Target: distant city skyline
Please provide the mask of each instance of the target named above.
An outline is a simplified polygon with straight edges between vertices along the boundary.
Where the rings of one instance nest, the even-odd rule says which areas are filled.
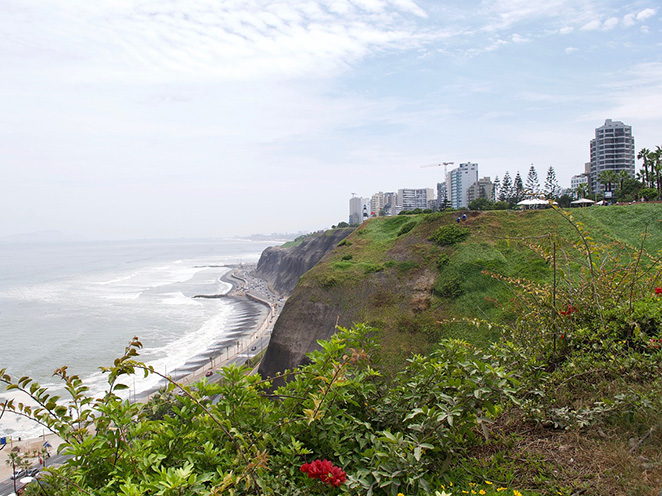
[[[480,164],[480,176],[494,178],[507,170],[525,176],[532,163],[541,175],[552,165],[563,188],[590,160],[589,142],[606,119],[627,123],[636,137],[636,150],[662,145],[662,7],[651,0],[552,0],[539,4],[517,0],[310,0],[302,3],[277,0],[224,1],[128,0],[113,2],[7,0],[0,3],[0,110],[0,238],[35,231],[59,231],[68,236],[95,239],[222,237],[258,233],[316,231],[347,219],[347,200],[352,194],[365,195],[407,188],[433,188],[443,180],[443,168],[420,166],[445,162]]]

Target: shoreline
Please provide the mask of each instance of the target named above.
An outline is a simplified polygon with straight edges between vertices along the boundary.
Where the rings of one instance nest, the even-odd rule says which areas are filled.
[[[227,265],[231,269],[220,277],[220,281],[230,284],[231,288],[224,294],[204,295],[197,295],[192,298],[228,298],[234,300],[240,309],[235,320],[213,345],[203,352],[193,356],[182,366],[169,375],[172,379],[185,385],[189,385],[203,378],[209,372],[215,372],[232,363],[239,364],[260,353],[268,344],[271,331],[285,300],[269,290],[265,281],[252,275],[257,264]],[[135,396],[135,401],[146,401],[166,383],[162,380],[158,385]]]
[[[230,284],[231,288],[223,295],[198,295],[194,297],[232,298],[239,308],[237,315],[227,329],[211,347],[187,360],[185,364],[168,375],[174,380],[183,385],[190,385],[210,375],[214,374],[230,364],[241,364],[267,347],[276,320],[285,302],[285,298],[280,297],[269,290],[265,281],[252,275],[257,264],[234,264],[225,266],[230,269],[220,277],[220,281]],[[12,448],[18,447],[21,453],[31,452],[41,447],[44,441],[49,441],[52,456],[63,441],[55,434],[46,431],[43,436],[18,441],[9,437],[5,448],[0,451],[0,481],[8,480],[12,473],[11,466],[5,463]],[[133,400],[130,393],[128,399],[133,402],[144,403],[166,383],[163,379],[153,387],[134,395]]]

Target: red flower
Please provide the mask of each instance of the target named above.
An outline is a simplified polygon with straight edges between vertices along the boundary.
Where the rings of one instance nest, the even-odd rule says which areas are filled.
[[[576,308],[571,305],[568,305],[566,309],[567,310],[561,310],[558,312],[562,315],[568,316],[578,311]]]
[[[318,479],[322,482],[335,487],[342,485],[346,480],[346,474],[341,468],[334,466],[329,460],[316,460],[310,463],[305,463],[299,468],[302,472],[307,473],[309,478]]]
[[[655,294],[658,295],[662,294],[662,287],[655,287]]]

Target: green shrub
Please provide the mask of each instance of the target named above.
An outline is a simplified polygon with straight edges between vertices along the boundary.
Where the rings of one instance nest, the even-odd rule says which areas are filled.
[[[326,275],[323,277],[321,277],[319,281],[322,288],[327,289],[329,289],[335,286],[339,283],[339,281],[335,276],[331,275]]]
[[[397,235],[398,236],[402,236],[402,235],[406,234],[414,228],[417,224],[414,220],[403,225],[399,231]]]
[[[446,253],[442,253],[437,259],[436,261],[436,265],[437,267],[440,271],[449,264],[450,260],[450,256]]]
[[[365,269],[364,272],[366,274],[374,273],[383,271],[384,270],[384,266],[380,264],[368,264]]]
[[[437,296],[454,299],[462,295],[463,291],[461,285],[461,279],[458,273],[450,273],[439,276],[433,287],[433,291]]]
[[[437,229],[428,239],[442,246],[452,245],[464,241],[469,236],[470,232],[469,228],[452,225],[445,225]]]

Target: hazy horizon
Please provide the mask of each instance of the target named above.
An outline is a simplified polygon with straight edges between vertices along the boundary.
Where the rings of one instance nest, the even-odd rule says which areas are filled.
[[[479,163],[479,176],[523,175],[533,163],[542,183],[549,165],[554,167],[561,187],[570,187],[570,176],[583,172],[594,130],[610,118],[632,126],[637,151],[662,144],[662,12],[657,1],[552,0],[540,5],[522,0],[484,0],[439,2],[432,0],[262,0],[238,1],[122,0],[115,2],[8,0],[0,4],[1,109],[0,134],[0,237],[49,230],[96,239],[210,238],[315,231],[348,220],[350,196],[408,188],[433,188],[443,180],[441,167],[420,167],[446,161]]]

